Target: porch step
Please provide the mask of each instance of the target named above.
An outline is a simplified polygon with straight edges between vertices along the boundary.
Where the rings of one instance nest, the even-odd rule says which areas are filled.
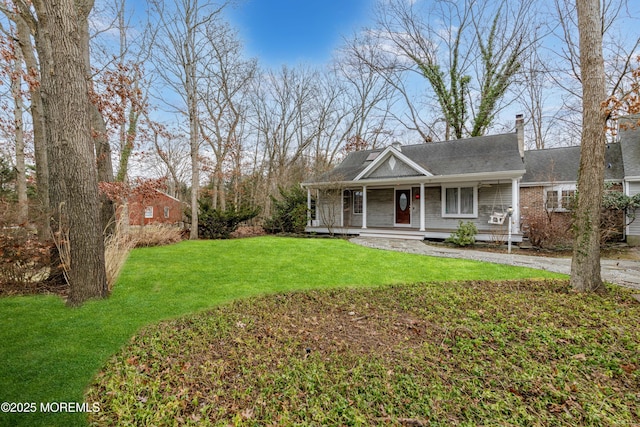
[[[425,240],[425,232],[416,231],[412,230],[383,230],[378,229],[374,230],[360,230],[359,235],[361,237],[377,237],[394,239]]]

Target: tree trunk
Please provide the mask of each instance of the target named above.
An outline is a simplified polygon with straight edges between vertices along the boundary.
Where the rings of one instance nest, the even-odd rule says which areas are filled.
[[[51,236],[49,219],[50,215],[49,194],[49,174],[46,150],[46,132],[42,99],[41,94],[39,69],[31,39],[31,31],[27,23],[21,15],[16,15],[15,19],[18,41],[28,73],[36,81],[28,86],[31,96],[30,111],[32,120],[37,192],[40,212],[36,220],[36,225],[39,239],[43,241],[48,240]]]
[[[62,0],[54,2],[40,0],[32,2],[38,18],[36,45],[41,66],[41,86],[47,131],[47,144],[50,175],[50,198],[54,211],[54,219],[63,233],[57,237],[68,249],[70,258],[66,266],[70,288],[68,305],[78,305],[87,299],[107,296],[103,233],[100,222],[100,212],[95,155],[91,129],[89,90],[79,21],[86,18],[91,7],[84,3],[85,10],[80,10],[72,0]],[[68,232],[68,241],[63,240]]]
[[[580,62],[583,91],[583,110],[580,165],[578,181],[578,200],[574,223],[575,238],[571,270],[571,287],[579,291],[592,291],[604,289],[601,277],[600,254],[600,219],[604,182],[604,166],[606,139],[606,126],[607,114],[602,104],[606,98],[605,80],[599,0],[576,0],[577,7],[580,41]]]
[[[14,45],[14,66],[13,75],[11,79],[11,89],[14,100],[15,147],[16,153],[16,187],[18,199],[18,222],[25,225],[28,221],[28,205],[26,175],[25,160],[25,148],[23,118],[23,110],[24,108],[21,89],[22,81],[22,57],[20,49]]]
[[[185,70],[186,77],[185,88],[187,92],[188,112],[190,124],[190,153],[192,170],[191,179],[191,220],[190,239],[194,240],[198,239],[198,213],[199,208],[198,204],[200,180],[199,171],[199,131],[198,106],[196,79],[196,71],[193,58],[195,54],[194,42],[191,39],[195,36],[190,33],[190,43],[185,42],[185,52],[187,59]]]
[[[91,135],[94,141],[97,170],[97,176],[98,182],[113,182],[114,178],[111,154],[111,148],[104,119],[97,106],[93,102],[89,102],[89,116],[91,128]],[[93,4],[93,0],[86,0],[84,1],[75,1],[78,8],[78,27],[80,30],[80,48],[82,49],[86,75],[89,90],[92,91],[92,72],[90,64],[90,40],[88,22],[87,18]],[[99,194],[100,210],[100,221],[102,229],[106,234],[111,234],[115,228],[115,207],[112,201],[104,194]]]

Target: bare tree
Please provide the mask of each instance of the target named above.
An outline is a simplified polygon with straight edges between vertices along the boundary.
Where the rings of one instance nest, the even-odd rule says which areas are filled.
[[[149,151],[154,154],[149,156],[152,169],[156,172],[156,175],[167,177],[167,190],[169,194],[181,200],[185,200],[187,184],[189,180],[190,170],[190,154],[185,143],[184,136],[169,131],[159,124],[151,122],[149,125],[152,131],[152,146]]]
[[[191,177],[191,226],[190,235],[191,239],[198,239],[198,203],[200,180],[200,146],[201,142],[200,127],[199,83],[203,75],[198,68],[210,52],[210,45],[205,33],[207,26],[213,23],[226,5],[226,3],[218,4],[208,1],[188,0],[179,0],[171,7],[163,0],[151,0],[150,4],[158,19],[158,36],[156,42],[154,60],[157,64],[156,71],[170,88],[174,90],[182,100],[182,106],[176,106],[173,100],[164,98],[165,102],[188,117],[189,141],[192,172]]]
[[[525,140],[528,149],[543,149],[547,147],[547,142],[555,136],[554,129],[558,127],[560,110],[551,104],[557,97],[557,93],[553,91],[553,81],[550,76],[553,72],[546,64],[549,60],[541,56],[541,47],[540,44],[524,62],[519,74],[518,89],[516,93],[519,105],[528,121],[525,130],[527,136]]]
[[[389,49],[408,59],[411,66],[410,70],[420,73],[427,81],[440,108],[440,113],[445,122],[445,138],[449,139],[450,130],[455,138],[483,135],[493,123],[496,115],[503,107],[503,99],[535,37],[536,28],[532,8],[533,2],[509,2],[505,0],[492,2],[466,0],[462,3],[443,0],[432,2],[429,10],[421,9],[421,3],[392,0],[380,5],[378,12],[378,25]]]
[[[373,39],[367,31],[347,39],[334,60],[334,71],[339,79],[344,82],[344,93],[340,95],[348,105],[349,112],[348,123],[348,134],[345,142],[348,149],[357,149],[374,148],[389,141],[385,129],[391,114],[391,109],[396,93],[396,85],[391,83],[397,80],[375,68],[377,51],[372,48]],[[333,161],[333,155],[330,160]]]
[[[208,143],[214,155],[212,208],[226,209],[226,190],[227,176],[225,164],[233,163],[231,156],[241,156],[241,151],[243,122],[247,121],[248,89],[257,69],[257,61],[244,59],[242,55],[242,46],[235,31],[226,22],[212,24],[207,27],[206,36],[211,46],[211,55],[203,67],[206,77],[203,81],[200,96],[203,108],[203,118],[199,122],[203,139]]]
[[[10,21],[14,22],[16,30],[16,41],[19,46],[26,68],[25,73],[30,94],[30,100],[29,109],[32,119],[33,137],[35,160],[37,195],[41,212],[37,217],[37,229],[40,240],[47,240],[50,236],[49,209],[49,174],[46,144],[46,131],[44,117],[44,108],[41,93],[39,65],[36,56],[32,37],[35,33],[34,21],[28,20],[20,10],[24,10],[24,4],[18,8],[0,4],[0,9]]]
[[[439,117],[425,117],[424,110],[431,111],[433,108],[420,102],[419,95],[412,89],[414,85],[411,78],[419,73],[414,67],[414,63],[405,55],[399,54],[397,49],[388,41],[384,31],[366,29],[346,42],[343,48],[357,72],[363,72],[362,76],[368,75],[370,80],[377,79],[382,81],[375,83],[383,85],[382,98],[378,99],[383,105],[379,110],[381,114],[379,125],[372,128],[372,135],[385,141],[391,136],[391,132],[386,129],[389,119],[393,119],[410,132],[418,134],[421,141],[426,142],[439,139],[438,124],[443,120]],[[363,136],[356,135],[347,146],[362,149]],[[364,105],[369,107],[359,113],[369,116],[370,108],[376,105],[371,97]],[[397,102],[402,103],[405,108],[400,109],[393,108]],[[372,94],[361,93],[359,88],[358,97],[367,96]]]
[[[12,97],[14,106],[13,110],[14,126],[15,150],[16,190],[18,198],[18,214],[17,219],[19,223],[24,224],[28,223],[28,209],[27,186],[25,155],[25,130],[23,120],[24,103],[22,90],[23,76],[23,64],[21,51],[15,42],[8,42],[6,48],[7,50],[4,56],[7,61],[6,67],[6,71],[9,76]],[[14,30],[12,29],[5,33],[8,38],[14,39]]]
[[[318,130],[314,110],[317,106],[318,92],[318,72],[309,68],[291,68],[283,66],[279,72],[269,71],[263,74],[256,82],[252,103],[252,127],[257,134],[256,159],[261,169],[255,172],[257,177],[261,177],[262,204],[265,208],[262,212],[268,216],[270,212],[269,194],[275,194],[279,186],[288,187],[291,183],[300,182],[306,173],[304,169],[304,156],[313,143]]]
[[[555,87],[562,91],[555,96],[563,101],[558,114],[565,125],[564,137],[575,135],[579,141],[581,135],[582,103],[582,79],[579,41],[579,29],[576,2],[569,0],[554,0],[554,10],[548,20],[552,28],[554,37],[561,43],[550,43],[549,46],[559,46],[552,50],[556,57],[556,61],[550,61],[550,71],[547,76],[552,79]],[[640,45],[640,36],[635,36],[621,30],[623,24],[633,22],[637,17],[637,3],[630,3],[626,0],[602,0],[599,10],[598,27],[602,35],[602,49],[605,62],[605,82],[607,94],[613,95],[629,76],[634,58]],[[630,10],[630,5],[636,7],[635,11]]]

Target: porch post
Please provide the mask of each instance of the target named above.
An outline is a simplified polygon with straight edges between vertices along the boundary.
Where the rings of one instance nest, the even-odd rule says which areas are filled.
[[[421,182],[420,187],[420,231],[424,232],[425,230],[425,184]]]
[[[362,218],[362,229],[366,229],[367,227],[367,187],[366,185],[362,187],[363,197]]]
[[[344,227],[344,212],[345,208],[344,204],[345,190],[343,189],[339,189],[340,193],[340,228]]]
[[[312,224],[311,205],[311,189],[307,187],[307,225],[309,228]]]
[[[512,200],[511,204],[513,209],[513,216],[511,220],[513,225],[513,230],[519,231],[520,212],[519,201],[519,182],[517,178],[512,178]]]

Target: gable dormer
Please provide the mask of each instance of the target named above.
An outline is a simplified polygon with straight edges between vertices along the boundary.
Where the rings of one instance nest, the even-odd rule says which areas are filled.
[[[372,178],[404,177],[411,176],[434,176],[431,173],[402,153],[400,144],[396,143],[388,147],[377,155],[374,156],[370,155],[365,162],[370,164],[353,180]],[[373,161],[368,159],[373,157]]]

